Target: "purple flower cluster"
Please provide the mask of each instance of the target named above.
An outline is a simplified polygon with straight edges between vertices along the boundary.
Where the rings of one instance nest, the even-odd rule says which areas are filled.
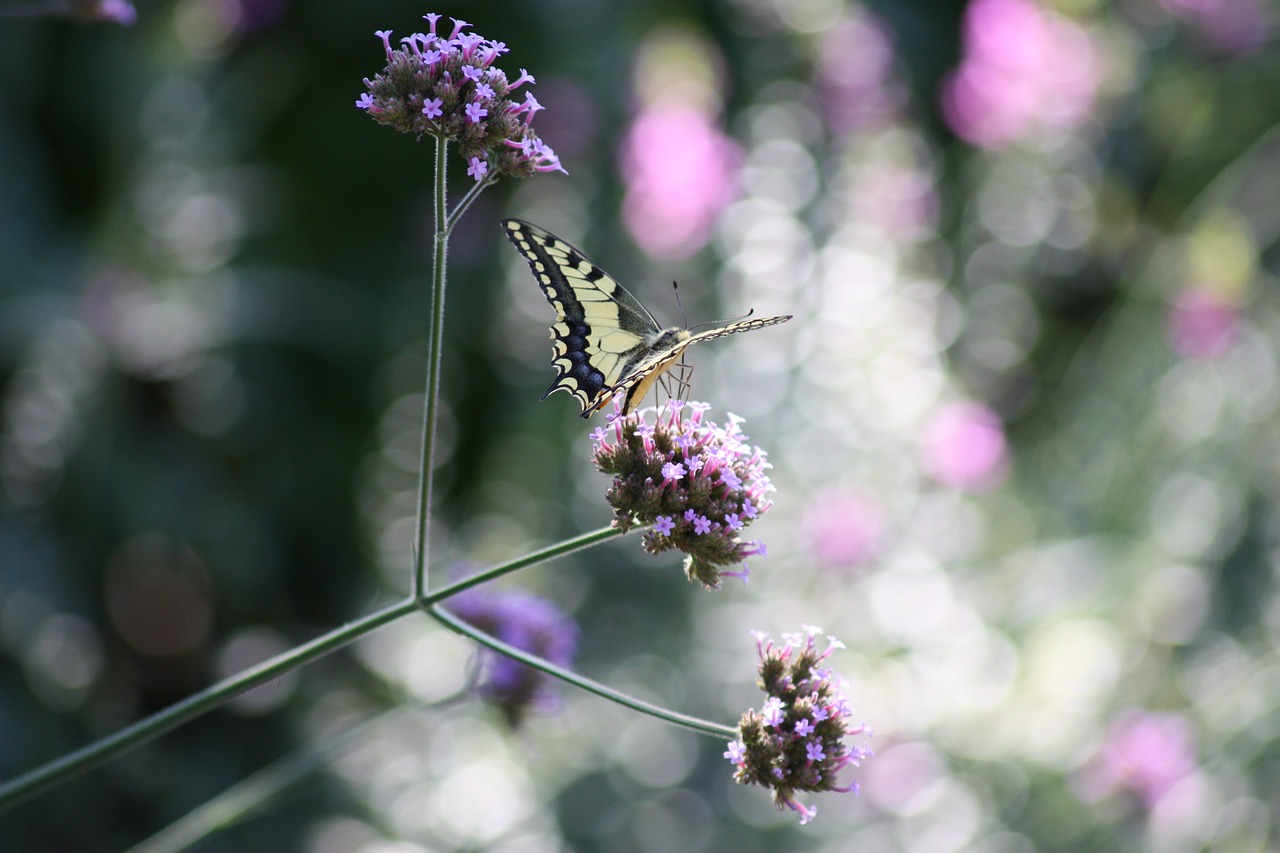
[[[738,739],[730,742],[724,756],[736,766],[735,780],[743,784],[754,784],[773,790],[776,805],[798,811],[803,825],[816,816],[816,807],[808,807],[795,800],[796,792],[858,792],[857,782],[837,787],[836,776],[845,766],[859,766],[862,760],[874,754],[865,746],[847,744],[843,738],[871,733],[865,723],[850,725],[848,700],[841,691],[842,683],[829,668],[821,666],[834,649],[844,647],[832,637],[824,651],[818,653],[815,640],[822,630],[808,625],[804,635],[784,635],[784,645],[778,648],[766,633],[754,632],[760,657],[758,685],[768,696],[760,711],[750,710],[740,718]]]
[[[368,89],[355,103],[378,122],[417,136],[427,134],[456,141],[468,167],[468,174],[478,182],[498,174],[529,176],[536,172],[564,170],[555,154],[529,126],[534,115],[544,107],[526,90],[523,101],[514,100],[516,89],[535,80],[523,69],[514,82],[493,62],[509,49],[502,43],[463,31],[471,25],[456,18],[449,37],[437,33],[438,14],[427,14],[430,33],[414,33],[399,40],[403,46],[393,51],[390,30],[376,32],[385,47],[387,65],[382,73],[364,81]]]
[[[521,592],[494,592],[473,588],[450,599],[449,609],[464,621],[506,643],[562,667],[569,667],[576,651],[578,632],[575,623],[544,598]],[[478,688],[481,695],[498,706],[513,729],[519,725],[530,708],[553,706],[556,698],[550,691],[544,674],[510,658],[485,650],[480,653],[485,675]]]
[[[595,429],[593,460],[599,470],[615,478],[606,496],[615,513],[614,526],[627,531],[634,524],[654,525],[644,536],[643,548],[654,555],[674,548],[686,553],[685,575],[711,589],[719,588],[721,575],[747,578],[746,557],[768,554],[763,541],[741,541],[740,532],[773,505],[764,495],[774,489],[764,471],[769,467],[764,451],[749,445],[740,429],[741,419],[731,415],[725,428],[703,418],[709,404],[671,400],[663,409],[647,408],[622,417],[615,412],[608,426]],[[722,567],[742,564],[741,571],[722,571]],[[645,419],[652,413],[653,423]]]

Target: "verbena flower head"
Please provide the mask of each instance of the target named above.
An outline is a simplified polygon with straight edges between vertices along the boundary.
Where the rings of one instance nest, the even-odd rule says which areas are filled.
[[[364,81],[368,89],[355,103],[381,124],[418,136],[431,135],[455,141],[472,177],[477,181],[502,175],[528,176],[541,171],[563,170],[557,156],[534,132],[529,123],[542,106],[530,92],[516,93],[523,86],[535,81],[523,68],[514,82],[493,62],[508,49],[504,44],[465,31],[471,24],[454,18],[449,35],[436,31],[441,15],[428,14],[429,33],[414,33],[399,40],[401,47],[393,50],[390,30],[376,32],[384,46],[387,64],[382,72]]]
[[[746,558],[768,553],[762,541],[742,541],[741,531],[773,505],[765,496],[773,487],[765,473],[770,466],[762,449],[748,445],[740,428],[741,420],[732,415],[724,428],[703,417],[709,404],[672,401],[660,409],[651,407],[624,416],[614,413],[608,426],[595,430],[593,460],[600,471],[615,478],[605,497],[615,511],[614,526],[626,531],[635,524],[654,525],[644,536],[643,548],[654,555],[674,548],[686,553],[685,575],[711,589],[719,588],[721,575],[747,577]],[[741,571],[724,571],[724,567],[742,565]]]
[[[857,783],[837,786],[837,775],[845,766],[856,766],[874,754],[865,746],[846,743],[845,738],[870,733],[865,723],[851,724],[849,703],[842,691],[843,681],[822,664],[841,644],[832,637],[823,651],[818,651],[816,641],[822,630],[808,625],[804,635],[784,635],[784,643],[780,648],[763,632],[755,632],[760,660],[758,685],[768,696],[760,711],[749,710],[740,718],[738,739],[730,742],[724,756],[736,766],[735,781],[772,789],[776,805],[798,811],[803,825],[816,816],[816,807],[805,806],[796,799],[797,792],[859,792]]]
[[[450,599],[448,606],[458,617],[475,627],[508,644],[562,667],[570,666],[576,649],[578,633],[575,623],[544,598],[521,592],[494,592],[473,588]],[[478,688],[481,695],[498,706],[513,729],[519,725],[530,708],[553,708],[557,697],[550,691],[545,674],[505,656],[482,649],[481,658],[484,674]]]

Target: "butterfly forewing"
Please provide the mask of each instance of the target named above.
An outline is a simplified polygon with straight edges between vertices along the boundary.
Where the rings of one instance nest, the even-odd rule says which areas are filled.
[[[784,322],[792,318],[790,314],[771,317],[738,321],[725,326],[697,333],[693,333],[668,349],[652,352],[619,382],[610,395],[624,394],[624,411],[629,412],[639,405],[655,382],[681,358],[688,347],[695,343],[737,333],[755,330]]]
[[[506,219],[502,223],[506,234],[527,262],[558,317],[551,327],[553,365],[558,375],[543,397],[563,388],[578,400],[583,418],[602,407],[618,394],[624,394],[624,411],[632,412],[659,377],[679,359],[687,347],[694,342],[764,327],[790,319],[784,316],[740,321],[698,334],[679,329],[661,330],[653,316],[628,291],[574,247],[537,226],[519,219]]]
[[[658,325],[648,311],[623,287],[571,245],[540,228],[522,220],[508,219],[502,223],[509,238],[524,257],[558,316],[551,329],[556,377],[544,396],[563,388],[576,397],[584,414],[595,409],[607,399],[609,389],[624,377],[629,365],[647,352],[646,338],[658,333]]]

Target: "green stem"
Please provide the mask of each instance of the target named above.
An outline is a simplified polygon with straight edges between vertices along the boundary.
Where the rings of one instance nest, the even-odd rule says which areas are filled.
[[[497,652],[594,694],[636,711],[703,734],[734,740],[739,734],[734,728],[687,715],[679,714],[632,697],[507,644],[477,629],[437,606],[431,605],[429,609],[430,614],[445,626]]]
[[[561,542],[486,569],[476,574],[437,589],[419,600],[424,609],[466,590],[518,570],[588,548],[625,534],[617,528],[605,527]]]
[[[622,534],[618,529],[602,528],[495,566],[435,591],[420,599],[415,596],[379,610],[217,683],[167,708],[110,735],[0,785],[0,811],[116,757],[169,731],[225,703],[239,694],[336,650],[388,623],[502,575],[590,547]]]
[[[418,607],[416,600],[408,599],[379,610],[206,688],[167,708],[80,749],[67,754],[0,786],[0,809],[5,808],[145,743],[223,704],[246,690],[274,679],[306,663],[323,656],[388,623],[414,612]]]
[[[449,214],[446,226],[447,232],[451,233],[458,221],[465,213],[483,190],[496,182],[497,177],[488,177],[472,186],[457,205],[453,212]]]
[[[330,764],[358,741],[385,724],[396,715],[405,715],[420,708],[440,709],[461,701],[465,695],[465,691],[427,705],[419,705],[409,709],[398,707],[379,713],[317,743],[305,746],[246,777],[130,849],[127,853],[178,853],[221,831],[241,823],[256,813],[262,812],[288,790]]]
[[[424,600],[428,587],[428,560],[431,499],[434,474],[434,451],[439,399],[439,386],[443,348],[444,312],[448,235],[446,161],[448,142],[443,136],[436,136],[434,201],[435,225],[433,253],[431,319],[425,391],[425,407],[422,440],[420,486],[413,588],[415,599]]]

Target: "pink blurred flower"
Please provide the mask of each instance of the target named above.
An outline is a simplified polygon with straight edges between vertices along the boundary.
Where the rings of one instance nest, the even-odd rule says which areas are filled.
[[[987,491],[999,485],[1005,474],[1008,460],[1006,443],[1001,422],[995,412],[983,405],[971,402],[962,402],[946,407],[936,415],[925,431],[924,465],[936,480],[948,486],[970,492]]]
[[[1267,16],[1259,0],[1157,0],[1158,4],[1171,14],[1194,22],[1212,45],[1220,50],[1230,53],[1247,53],[1261,46],[1269,37]]]
[[[1068,130],[1079,126],[1088,118],[1102,75],[1101,63],[1087,33],[1078,25],[1041,7],[1032,0],[972,0],[966,11],[964,22],[964,59],[943,84],[941,104],[945,118],[957,135],[978,146],[997,148],[1049,131]]]
[[[816,556],[827,565],[840,568],[856,566],[871,557],[878,548],[883,526],[883,516],[879,507],[863,497],[837,492],[821,496],[809,512],[809,527]]]
[[[1219,357],[1227,352],[1237,337],[1239,324],[1237,306],[1230,300],[1209,290],[1192,288],[1181,292],[1174,301],[1168,320],[1168,333],[1172,347],[1180,355],[1187,358],[1210,359]]]
[[[1084,793],[1089,796],[1105,796],[1118,790],[1126,790],[1138,796],[1146,807],[1151,808],[1180,781],[1196,768],[1194,732],[1190,722],[1180,714],[1130,710],[1113,721],[1092,766],[1086,772]]]
[[[677,260],[696,253],[708,240],[715,215],[735,197],[741,152],[702,109],[686,104],[658,103],[642,109],[625,138],[622,154],[622,166],[627,189],[623,210],[624,220],[635,241],[650,255]]]
[[[817,80],[822,97],[820,103],[833,133],[849,133],[882,123],[890,118],[903,98],[901,90],[891,79],[893,49],[887,29],[879,19],[867,12],[849,15],[826,30],[817,42]]]

